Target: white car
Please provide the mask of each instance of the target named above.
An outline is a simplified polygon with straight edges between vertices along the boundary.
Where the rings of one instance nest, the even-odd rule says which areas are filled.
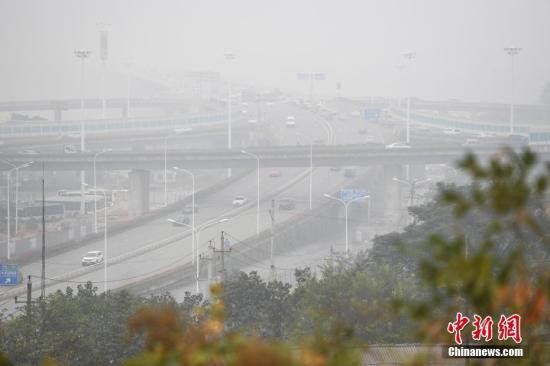
[[[257,122],[257,120],[255,119],[249,119],[248,122],[250,124],[256,124]]]
[[[464,146],[470,146],[477,145],[479,144],[479,140],[474,138],[469,138],[461,145]]]
[[[236,196],[232,202],[232,205],[235,207],[239,207],[245,205],[248,201],[246,197],[242,196]]]
[[[103,253],[100,251],[90,251],[83,257],[81,262],[83,266],[92,265],[94,265],[102,262],[104,258],[103,257]]]
[[[293,116],[288,116],[287,119],[286,123],[287,127],[295,127],[296,123],[295,121],[295,117]]]
[[[350,115],[354,117],[358,117],[360,116],[360,112],[358,111],[354,111],[350,112]]]
[[[25,150],[19,151],[18,154],[30,155],[34,155],[39,154],[38,152],[34,150],[27,149]]]
[[[408,145],[404,143],[399,142],[395,142],[391,144],[385,146],[386,149],[399,149],[410,148],[410,145]]]
[[[443,130],[443,134],[452,135],[456,135],[460,134],[460,130],[456,129],[448,128]]]

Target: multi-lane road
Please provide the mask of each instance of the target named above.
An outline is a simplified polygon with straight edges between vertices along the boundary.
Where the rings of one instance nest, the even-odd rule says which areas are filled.
[[[166,221],[175,215],[165,215],[136,228],[108,237],[108,288],[112,289],[146,276],[190,261],[192,256],[190,229],[175,227]],[[197,201],[199,209],[196,215],[196,226],[225,218],[229,220],[207,229],[200,234],[200,252],[206,252],[209,238],[218,238],[221,229],[238,238],[246,238],[256,234],[256,170],[244,177],[214,193],[202,201]],[[349,116],[346,120],[332,121],[328,128],[319,115],[287,104],[274,107],[268,112],[266,121],[258,121],[270,129],[279,144],[289,145],[308,144],[308,140],[327,140],[327,130],[332,130],[334,143],[365,143],[365,135],[358,133],[365,123],[361,118]],[[271,199],[290,198],[296,201],[296,209],[289,211],[278,211],[277,219],[282,221],[298,214],[308,213],[309,207],[309,177],[307,168],[281,168],[282,177],[270,177],[270,169],[260,169],[260,222],[261,230],[267,229],[270,224],[269,210]],[[48,292],[92,280],[99,288],[103,290],[104,269],[102,263],[82,272],[80,260],[88,250],[103,250],[103,240],[98,240],[78,248],[47,258]],[[322,202],[324,193],[333,193],[350,181],[340,172],[318,167],[313,170],[313,204],[317,205]],[[376,125],[367,126],[367,134],[374,137],[375,142],[390,143],[394,132]],[[24,275],[33,275],[37,285],[41,269],[40,261],[36,261],[21,267]],[[250,204],[240,209],[235,209],[231,203],[236,195],[242,195],[248,198]],[[286,117],[293,114],[297,122],[295,128],[286,127]],[[2,291],[4,300],[23,288]],[[348,106],[337,107],[349,114]],[[9,300],[5,305],[13,306]],[[315,154],[313,160],[315,166]]]

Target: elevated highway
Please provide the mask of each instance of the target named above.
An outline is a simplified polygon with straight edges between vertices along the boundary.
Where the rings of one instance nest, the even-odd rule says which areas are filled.
[[[313,166],[362,166],[395,164],[399,165],[412,164],[437,164],[454,162],[465,154],[465,148],[461,146],[439,146],[391,149],[382,147],[375,147],[359,145],[350,145],[313,146]],[[182,166],[188,168],[253,168],[257,162],[238,150],[223,150],[171,150],[168,162],[168,166]],[[126,152],[114,151],[97,157],[97,168],[103,170],[120,170],[141,169],[150,170],[159,169],[164,166],[165,156],[162,150],[142,152]],[[259,156],[261,167],[305,167],[310,165],[310,146],[284,146],[248,149],[248,151]],[[94,154],[90,153],[78,154],[2,155],[3,159],[17,165],[33,161],[39,161],[44,163],[48,170],[78,170],[85,166],[93,165]],[[486,157],[495,154],[499,147],[478,147],[472,150],[479,156]],[[550,150],[546,147],[537,147],[533,149],[546,161],[550,156]],[[27,170],[42,170],[42,164],[33,164]],[[0,170],[6,170],[10,167],[5,164],[0,166]]]

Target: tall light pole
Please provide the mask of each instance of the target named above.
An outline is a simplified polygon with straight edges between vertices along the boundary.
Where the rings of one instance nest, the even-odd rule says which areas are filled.
[[[112,151],[112,149],[108,148],[110,149],[105,149],[95,154],[93,160],[93,185],[97,187],[96,164],[96,160],[99,155]],[[97,201],[94,197],[94,231],[96,234],[98,230],[97,225]]]
[[[309,186],[309,209],[312,210],[312,196],[313,176],[312,178],[313,170],[313,142],[311,138],[301,133],[297,133],[297,135],[298,135],[309,140],[310,150],[310,159]]]
[[[406,143],[409,144],[410,142],[410,110],[411,90],[410,85],[411,83],[409,79],[408,86],[407,100],[406,127]],[[412,60],[416,57],[416,53],[414,52],[408,52],[403,54],[403,56],[407,61],[407,65],[410,69],[412,65]],[[410,75],[413,71],[409,70],[409,78],[410,80]]]
[[[228,99],[227,103],[228,119],[228,149],[231,150],[232,148],[232,105],[231,96],[232,92],[231,87],[231,82],[228,78]],[[227,60],[229,64],[236,58],[235,54],[231,53],[226,53],[224,56],[226,60]],[[228,168],[228,177],[231,177],[231,168]]]
[[[125,64],[128,70],[127,73],[127,92],[126,109],[127,113],[126,117],[129,118],[130,118],[130,88],[131,76],[130,72],[132,65],[132,63],[130,62],[126,62],[126,64]]]
[[[19,183],[19,170],[25,167],[29,166],[35,162],[31,162],[19,167],[16,167],[15,172],[16,170],[16,175],[15,196],[15,232],[17,235],[18,231],[18,217],[19,219],[18,212],[18,205],[19,197],[18,199]]]
[[[507,54],[511,56],[511,83],[510,118],[510,134],[514,134],[514,115],[515,83],[515,64],[514,60],[516,55],[522,50],[518,47],[507,47],[503,49]]]
[[[195,244],[195,213],[196,209],[195,202],[195,175],[190,171],[189,170],[177,167],[173,167],[174,170],[183,172],[187,174],[191,177],[192,181],[192,240],[194,246]],[[196,248],[196,249],[198,253],[198,248]]]
[[[164,204],[165,208],[168,204],[167,189],[167,140],[170,138],[185,132],[189,132],[193,129],[189,127],[188,128],[184,128],[174,129],[171,134],[164,137]]]
[[[260,234],[260,160],[259,156],[241,149],[241,153],[248,155],[256,159],[257,161],[257,215],[256,220],[257,236],[261,235]]]
[[[27,163],[17,166],[7,161],[2,159],[1,161],[13,167],[9,170],[7,174],[7,259],[10,260],[11,258],[11,250],[10,246],[11,242],[11,216],[10,207],[11,205],[10,198],[11,186],[10,188],[11,174],[12,172],[17,170],[28,166],[32,164],[32,162]]]
[[[85,186],[89,186],[98,191],[102,192],[104,199],[104,262],[104,292],[106,293],[108,289],[107,284],[107,280],[108,276],[107,272],[108,260],[108,252],[107,254],[108,247],[107,224],[107,195],[106,190],[84,183]]]
[[[337,201],[343,204],[345,208],[345,251],[347,256],[349,254],[348,223],[348,208],[350,204],[359,200],[365,199],[369,199],[369,207],[370,205],[370,195],[360,196],[348,201],[345,201],[336,197],[332,196],[328,194],[324,194],[324,197]]]
[[[85,93],[85,60],[91,55],[91,51],[79,49],[74,51],[74,55],[81,60],[81,112],[80,135],[80,152],[83,153],[85,152],[85,107],[84,103]],[[85,213],[84,195],[85,171],[81,170],[81,198],[80,213],[83,214]]]
[[[102,106],[102,119],[106,119],[106,95],[105,86],[106,68],[106,64],[108,57],[108,32],[107,28],[111,25],[107,23],[98,23],[100,30],[99,49],[100,47],[100,58],[102,62],[101,82]]]

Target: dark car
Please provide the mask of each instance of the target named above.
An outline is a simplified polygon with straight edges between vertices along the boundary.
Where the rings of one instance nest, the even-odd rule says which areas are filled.
[[[279,202],[279,209],[282,210],[293,210],[296,206],[296,204],[294,200],[289,198],[281,198]]]

